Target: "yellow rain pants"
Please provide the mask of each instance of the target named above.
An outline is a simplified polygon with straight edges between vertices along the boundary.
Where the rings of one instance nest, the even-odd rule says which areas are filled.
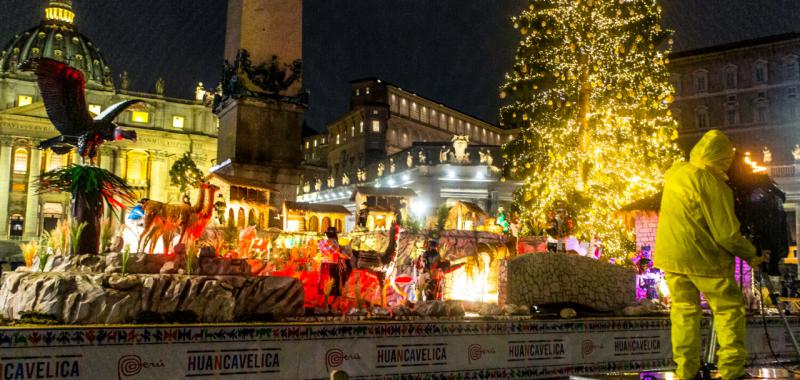
[[[744,375],[744,367],[747,354],[744,343],[745,331],[745,311],[742,292],[733,278],[691,276],[668,272],[665,277],[672,299],[670,315],[672,324],[671,333],[674,360],[678,366],[676,374],[679,379],[692,379],[701,368],[701,358],[700,323],[702,315],[700,304],[700,293],[704,293],[712,311],[719,345],[717,366],[721,377],[726,380],[735,379]]]
[[[744,374],[743,367],[746,354],[744,345],[745,321],[743,294],[734,281],[734,257],[738,256],[754,266],[761,260],[756,255],[755,248],[740,232],[740,224],[735,215],[732,191],[725,182],[727,178],[726,173],[734,158],[733,145],[721,131],[713,130],[706,133],[691,151],[689,162],[678,162],[665,174],[665,185],[659,215],[654,257],[655,266],[664,271],[672,299],[671,309],[673,357],[678,366],[677,374],[682,379],[692,379],[700,368],[701,347],[699,326],[701,313],[699,293],[703,292],[711,307],[715,320],[720,348],[718,352],[718,367],[724,379],[733,379]]]

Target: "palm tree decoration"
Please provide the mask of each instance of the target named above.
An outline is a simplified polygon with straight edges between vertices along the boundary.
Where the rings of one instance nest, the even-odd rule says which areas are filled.
[[[74,223],[79,224],[86,223],[83,232],[77,237],[78,243],[73,245],[71,254],[99,254],[100,220],[105,206],[113,212],[124,207],[126,203],[131,204],[135,201],[136,195],[123,179],[108,171],[94,166],[71,165],[66,167],[43,173],[38,179],[36,184],[39,193],[54,192],[68,192],[71,197],[71,213]]]

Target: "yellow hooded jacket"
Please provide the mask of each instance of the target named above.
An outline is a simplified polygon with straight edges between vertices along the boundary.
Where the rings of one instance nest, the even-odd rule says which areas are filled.
[[[755,248],[740,232],[740,223],[735,215],[732,191],[726,183],[727,177],[725,173],[733,162],[734,152],[731,141],[719,130],[711,130],[704,135],[691,151],[689,162],[678,162],[666,173],[655,246],[654,265],[666,272],[712,277],[732,277],[734,270],[734,255],[752,263],[756,255]]]

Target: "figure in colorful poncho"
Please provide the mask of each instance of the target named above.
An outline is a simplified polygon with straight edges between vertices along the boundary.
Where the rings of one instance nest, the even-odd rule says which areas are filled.
[[[329,227],[326,232],[326,238],[319,241],[318,245],[321,262],[318,290],[325,297],[332,297],[330,304],[325,299],[327,305],[333,305],[341,296],[341,288],[349,276],[350,272],[350,257],[339,244],[337,232],[335,227]],[[325,285],[329,280],[333,283],[327,295],[325,295]]]

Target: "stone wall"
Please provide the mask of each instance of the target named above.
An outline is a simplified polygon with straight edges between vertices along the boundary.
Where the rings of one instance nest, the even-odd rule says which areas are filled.
[[[576,304],[600,311],[610,311],[621,310],[627,306],[636,305],[636,273],[631,269],[598,261],[594,259],[575,255],[550,253],[548,254],[528,254],[515,257],[508,262],[507,302],[511,304],[534,306],[553,304]]]
[[[654,213],[642,213],[635,217],[635,232],[637,248],[638,250],[645,246],[654,247],[658,222],[658,214]]]

